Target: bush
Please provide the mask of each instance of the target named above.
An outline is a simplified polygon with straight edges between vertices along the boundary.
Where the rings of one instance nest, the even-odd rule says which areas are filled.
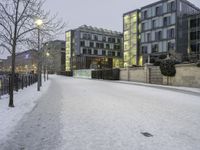
[[[165,76],[172,77],[176,75],[175,62],[175,61],[168,59],[166,60],[161,61],[160,66],[161,73]]]
[[[159,60],[158,60],[154,62],[154,66],[160,66],[161,61]]]
[[[163,54],[159,56],[159,59],[166,59],[167,57],[168,56]]]

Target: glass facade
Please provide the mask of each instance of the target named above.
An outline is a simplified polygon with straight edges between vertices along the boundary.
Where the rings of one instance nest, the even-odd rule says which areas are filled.
[[[71,71],[71,31],[67,31],[69,32],[66,32],[66,66],[65,64],[66,68],[65,70],[67,71]]]
[[[124,27],[123,32],[124,30],[124,67],[129,67],[134,65],[138,65],[139,63],[139,58],[138,60],[139,52],[139,43],[138,45],[139,39],[139,12],[138,10],[128,13],[124,14],[123,21]]]

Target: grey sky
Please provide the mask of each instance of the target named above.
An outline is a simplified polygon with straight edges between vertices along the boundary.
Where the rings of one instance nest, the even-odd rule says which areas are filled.
[[[56,0],[58,1],[50,0],[46,0],[46,9],[48,9],[54,13],[58,12],[60,17],[62,17],[68,24],[68,29],[72,29],[84,24],[99,27],[105,28],[113,30],[122,31],[122,14],[131,10],[137,9],[145,5],[158,1],[159,0]],[[200,7],[200,0],[188,0],[193,3],[197,6]],[[64,36],[63,34],[63,38],[64,40]]]
[[[158,1],[159,0],[56,0],[46,0],[45,7],[46,10],[50,10],[52,14],[58,13],[58,17],[63,18],[63,19],[67,24],[67,30],[76,28],[84,24],[93,26],[98,27],[114,30],[122,32],[122,17],[123,13],[136,9],[137,9],[148,4]],[[188,0],[193,3],[197,6],[200,7],[200,0]],[[0,58],[5,58],[8,54],[5,50],[2,54],[0,51]],[[64,34],[59,37],[59,39],[64,40],[65,38],[65,34],[63,33]]]

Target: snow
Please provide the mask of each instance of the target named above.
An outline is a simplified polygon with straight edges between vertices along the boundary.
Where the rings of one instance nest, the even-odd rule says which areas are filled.
[[[182,92],[175,90],[170,90],[167,85],[167,90],[161,86],[152,87],[141,85],[104,81],[74,78],[59,76],[50,76],[51,82],[46,83],[42,89],[42,93],[37,93],[34,86],[21,91],[15,96],[19,95],[19,103],[16,99],[16,108],[12,109],[7,107],[7,102],[0,101],[0,109],[5,110],[0,113],[4,115],[0,117],[0,121],[4,123],[0,127],[0,131],[3,135],[0,134],[0,146],[1,144],[1,139],[6,139],[6,135],[10,136],[9,141],[1,145],[6,145],[4,150],[16,149],[18,148],[32,150],[39,150],[37,149],[48,150],[52,149],[61,150],[196,150],[200,149],[200,134],[199,130],[200,126],[200,94],[192,92]],[[9,133],[21,118],[26,114],[15,129],[15,135]],[[153,135],[152,137],[145,137],[142,133],[147,132]],[[34,106],[36,102],[38,106],[34,110],[30,111]],[[27,99],[32,99],[31,102],[27,103]],[[2,130],[8,130],[6,133]],[[188,90],[183,87],[184,91]],[[30,95],[24,93],[31,93]]]
[[[15,107],[14,108],[10,108],[8,107],[9,99],[9,95],[5,95],[1,97],[0,102],[0,146],[7,138],[7,137],[12,130],[14,130],[14,127],[17,125],[24,115],[32,110],[36,104],[38,99],[47,91],[50,84],[50,81],[44,83],[42,87],[40,92],[37,91],[37,83],[30,86],[31,87],[24,88],[24,90],[20,90],[19,92],[15,92],[14,95],[14,103]]]
[[[66,78],[57,82],[62,82],[62,93],[64,98],[62,99],[63,107],[61,118],[63,124],[63,128],[61,132],[63,137],[63,143],[62,150],[123,150],[172,150],[192,150],[200,149],[200,134],[199,130],[200,124],[200,97],[190,94],[186,94],[167,90],[141,86],[125,84],[121,84],[112,82],[91,80]],[[147,132],[153,135],[153,137],[146,137],[141,134],[143,132]]]
[[[200,88],[187,87],[175,86],[163,85],[151,84],[138,82],[128,81],[124,81],[120,80],[122,81],[118,81],[116,82],[123,83],[131,84],[140,85],[154,87],[156,87],[161,88],[159,87],[164,88],[174,89],[177,90],[175,89],[180,90],[191,92],[200,93]]]

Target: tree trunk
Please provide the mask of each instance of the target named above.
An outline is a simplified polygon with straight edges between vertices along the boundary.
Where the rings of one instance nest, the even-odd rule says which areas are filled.
[[[16,42],[13,43],[12,54],[12,65],[11,76],[10,89],[9,93],[10,97],[9,102],[9,107],[14,107],[14,103],[13,96],[14,98],[13,94],[14,88],[14,84],[15,70],[15,56]]]

